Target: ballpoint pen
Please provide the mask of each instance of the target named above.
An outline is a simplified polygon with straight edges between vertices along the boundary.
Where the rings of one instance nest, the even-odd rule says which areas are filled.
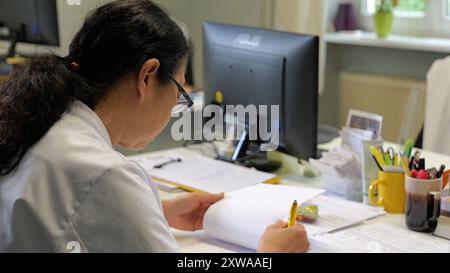
[[[154,166],[155,169],[162,169],[164,167],[173,163],[178,163],[182,162],[182,159],[178,159],[180,158],[176,159],[171,159],[170,161],[157,165]]]
[[[293,204],[290,211],[289,218],[288,227],[291,227],[295,225],[296,224],[297,212],[298,208],[298,204],[296,200],[293,203]]]

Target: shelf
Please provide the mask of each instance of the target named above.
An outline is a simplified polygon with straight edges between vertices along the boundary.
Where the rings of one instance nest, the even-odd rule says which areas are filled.
[[[325,40],[327,43],[334,44],[348,45],[372,47],[398,49],[430,52],[443,53],[450,53],[450,39],[440,38],[420,37],[400,35],[392,35],[385,39],[380,39],[376,37],[375,33],[357,31],[354,32],[329,33],[325,35]]]

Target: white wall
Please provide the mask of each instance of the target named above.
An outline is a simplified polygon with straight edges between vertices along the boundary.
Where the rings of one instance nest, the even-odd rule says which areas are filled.
[[[157,2],[163,5],[170,13],[178,18],[188,25],[194,45],[194,78],[197,86],[203,86],[203,60],[202,23],[207,20],[224,23],[238,24],[239,25],[271,28],[271,10],[272,0],[186,0],[182,1],[178,0],[157,0]]]
[[[249,26],[270,28],[272,23],[271,20],[271,10],[272,0],[153,0],[165,8],[170,14],[183,22],[189,27],[195,48],[194,71],[194,77],[198,85],[202,85],[203,81],[202,24],[205,20]],[[64,56],[68,53],[68,47],[72,38],[79,29],[86,15],[97,6],[113,0],[81,0],[81,6],[69,6],[66,0],[57,0],[58,17],[59,21],[61,47],[51,47],[22,44],[18,44],[18,51],[22,53],[35,54],[51,51]],[[8,42],[0,42],[0,54],[5,54],[9,46]]]

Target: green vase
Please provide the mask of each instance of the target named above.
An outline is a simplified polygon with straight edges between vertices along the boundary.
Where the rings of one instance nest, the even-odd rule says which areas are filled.
[[[378,11],[374,16],[375,29],[376,33],[379,38],[384,38],[388,37],[391,33],[394,20],[394,15],[392,11]]]

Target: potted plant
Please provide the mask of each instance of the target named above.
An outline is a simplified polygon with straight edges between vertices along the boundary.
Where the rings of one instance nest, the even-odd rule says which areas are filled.
[[[374,16],[375,29],[376,33],[379,38],[385,38],[389,36],[392,30],[392,26],[394,21],[394,14],[393,9],[398,5],[398,0],[379,0],[377,4],[376,12]]]

